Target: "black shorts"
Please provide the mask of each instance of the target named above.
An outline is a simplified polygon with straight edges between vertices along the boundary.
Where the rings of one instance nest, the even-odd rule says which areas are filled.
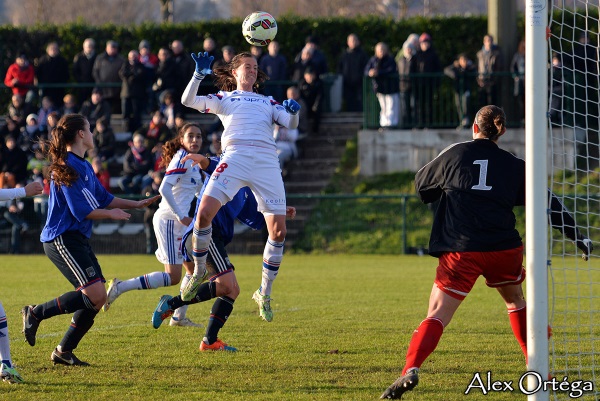
[[[207,258],[207,270],[210,278],[236,269],[230,261],[220,231],[214,224],[212,227],[212,235]],[[190,232],[185,239],[185,245],[184,260],[191,260],[192,250],[192,233]]]
[[[105,282],[100,266],[87,238],[79,232],[73,231],[68,231],[55,238],[52,242],[47,242],[43,243],[44,252],[73,286],[78,290],[85,288],[99,281]]]

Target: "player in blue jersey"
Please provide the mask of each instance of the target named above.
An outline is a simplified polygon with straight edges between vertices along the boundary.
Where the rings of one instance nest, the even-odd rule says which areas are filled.
[[[11,359],[7,316],[2,304],[0,301],[0,379],[9,383],[22,383],[24,380],[14,367]],[[41,183],[37,182],[32,182],[24,187],[5,189],[0,189],[0,200],[10,200],[27,196],[31,196],[40,195],[43,191],[43,187]]]
[[[233,239],[235,219],[256,230],[262,229],[266,223],[263,216],[258,210],[258,203],[249,187],[242,187],[230,201],[221,207],[212,221],[212,235],[208,249],[207,264],[207,272],[209,280],[202,283],[189,301],[183,301],[182,296],[172,297],[168,295],[163,296],[153,314],[152,321],[155,328],[160,327],[162,321],[184,306],[217,298],[214,303],[204,337],[200,344],[199,351],[237,351],[218,338],[218,333],[225,323],[232,311],[234,303],[240,291],[234,271],[234,267],[227,254],[225,247]],[[182,248],[186,262],[192,262],[192,235],[194,228],[194,222],[192,222],[184,235]],[[204,170],[209,173],[213,171],[217,165],[216,159],[208,159],[200,155],[191,155],[195,163],[199,163]],[[294,207],[286,206],[286,215],[291,218],[295,217],[296,211]],[[203,193],[210,179],[206,179],[201,194]]]
[[[298,126],[300,105],[294,99],[287,99],[282,104],[258,93],[258,85],[268,78],[265,73],[258,69],[257,61],[250,53],[242,52],[234,57],[229,63],[215,68],[214,81],[220,91],[213,95],[197,96],[199,86],[205,76],[214,72],[210,68],[213,58],[206,53],[191,54],[197,67],[182,96],[182,104],[199,111],[216,114],[223,124],[224,130],[221,138],[223,151],[222,157],[201,198],[193,233],[193,257],[195,265],[194,274],[182,294],[184,300],[191,300],[196,292],[206,271],[206,261],[212,235],[212,221],[221,207],[233,198],[240,188],[246,186],[250,187],[258,203],[258,209],[264,216],[269,235],[263,254],[263,271],[261,285],[253,296],[259,307],[260,316],[267,321],[272,321],[273,313],[270,306],[272,285],[276,277],[282,260],[286,230],[286,196],[275,142],[272,133],[273,123],[292,129]]]
[[[47,219],[40,237],[45,253],[75,289],[45,303],[25,306],[21,311],[23,318],[23,332],[27,341],[31,346],[35,345],[37,332],[41,321],[62,314],[73,313],[71,324],[60,343],[51,354],[51,359],[55,364],[74,365],[89,365],[75,356],[73,351],[92,326],[96,315],[106,301],[106,291],[101,268],[89,242],[92,231],[93,220],[103,219],[128,220],[131,215],[122,209],[143,208],[158,200],[158,196],[137,201],[118,198],[107,192],[97,179],[90,163],[85,160],[85,153],[95,147],[89,123],[85,117],[79,114],[64,115],[53,130],[49,140],[40,143],[50,162],[49,175],[51,180]]]
[[[108,310],[111,305],[119,296],[128,291],[152,289],[178,284],[181,279],[183,258],[180,248],[182,237],[192,220],[189,215],[192,202],[199,193],[203,183],[203,174],[199,167],[193,164],[192,160],[186,161],[181,160],[188,154],[195,154],[199,152],[202,144],[202,132],[199,126],[193,123],[186,123],[179,130],[177,137],[166,142],[162,148],[161,168],[166,168],[165,176],[159,188],[162,199],[153,219],[153,224],[158,244],[158,248],[155,254],[159,262],[164,264],[165,272],[157,271],[123,281],[116,278],[110,281],[104,311]],[[176,314],[171,318],[170,326],[203,327],[193,322],[185,316],[187,307],[178,309]],[[182,281],[181,288],[184,289],[193,271],[193,265]]]

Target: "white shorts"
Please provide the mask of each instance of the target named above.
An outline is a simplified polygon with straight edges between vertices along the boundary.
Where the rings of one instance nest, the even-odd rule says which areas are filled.
[[[179,222],[180,221],[165,218],[158,210],[153,217],[153,224],[158,247],[155,253],[157,259],[161,264],[181,265],[183,262],[183,256],[180,248],[183,235],[186,231],[187,227]]]
[[[264,214],[281,215],[286,215],[286,196],[278,157],[275,150],[251,146],[232,146],[227,147],[217,167],[211,176],[203,194],[212,197],[224,204],[233,198],[240,188],[249,186],[258,202],[258,210]]]

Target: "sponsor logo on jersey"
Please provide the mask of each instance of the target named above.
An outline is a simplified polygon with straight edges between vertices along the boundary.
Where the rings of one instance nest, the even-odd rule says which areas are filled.
[[[96,272],[93,266],[89,266],[91,267],[86,268],[86,272],[89,277],[94,277],[96,274]]]
[[[270,204],[285,204],[286,202],[286,200],[284,199],[265,199],[265,203]]]

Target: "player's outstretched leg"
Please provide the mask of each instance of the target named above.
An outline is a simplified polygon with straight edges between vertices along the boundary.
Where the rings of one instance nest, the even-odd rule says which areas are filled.
[[[413,368],[408,370],[404,375],[399,377],[394,383],[387,388],[381,396],[380,399],[401,399],[402,395],[406,392],[411,390],[416,387],[419,381],[417,368]]]

